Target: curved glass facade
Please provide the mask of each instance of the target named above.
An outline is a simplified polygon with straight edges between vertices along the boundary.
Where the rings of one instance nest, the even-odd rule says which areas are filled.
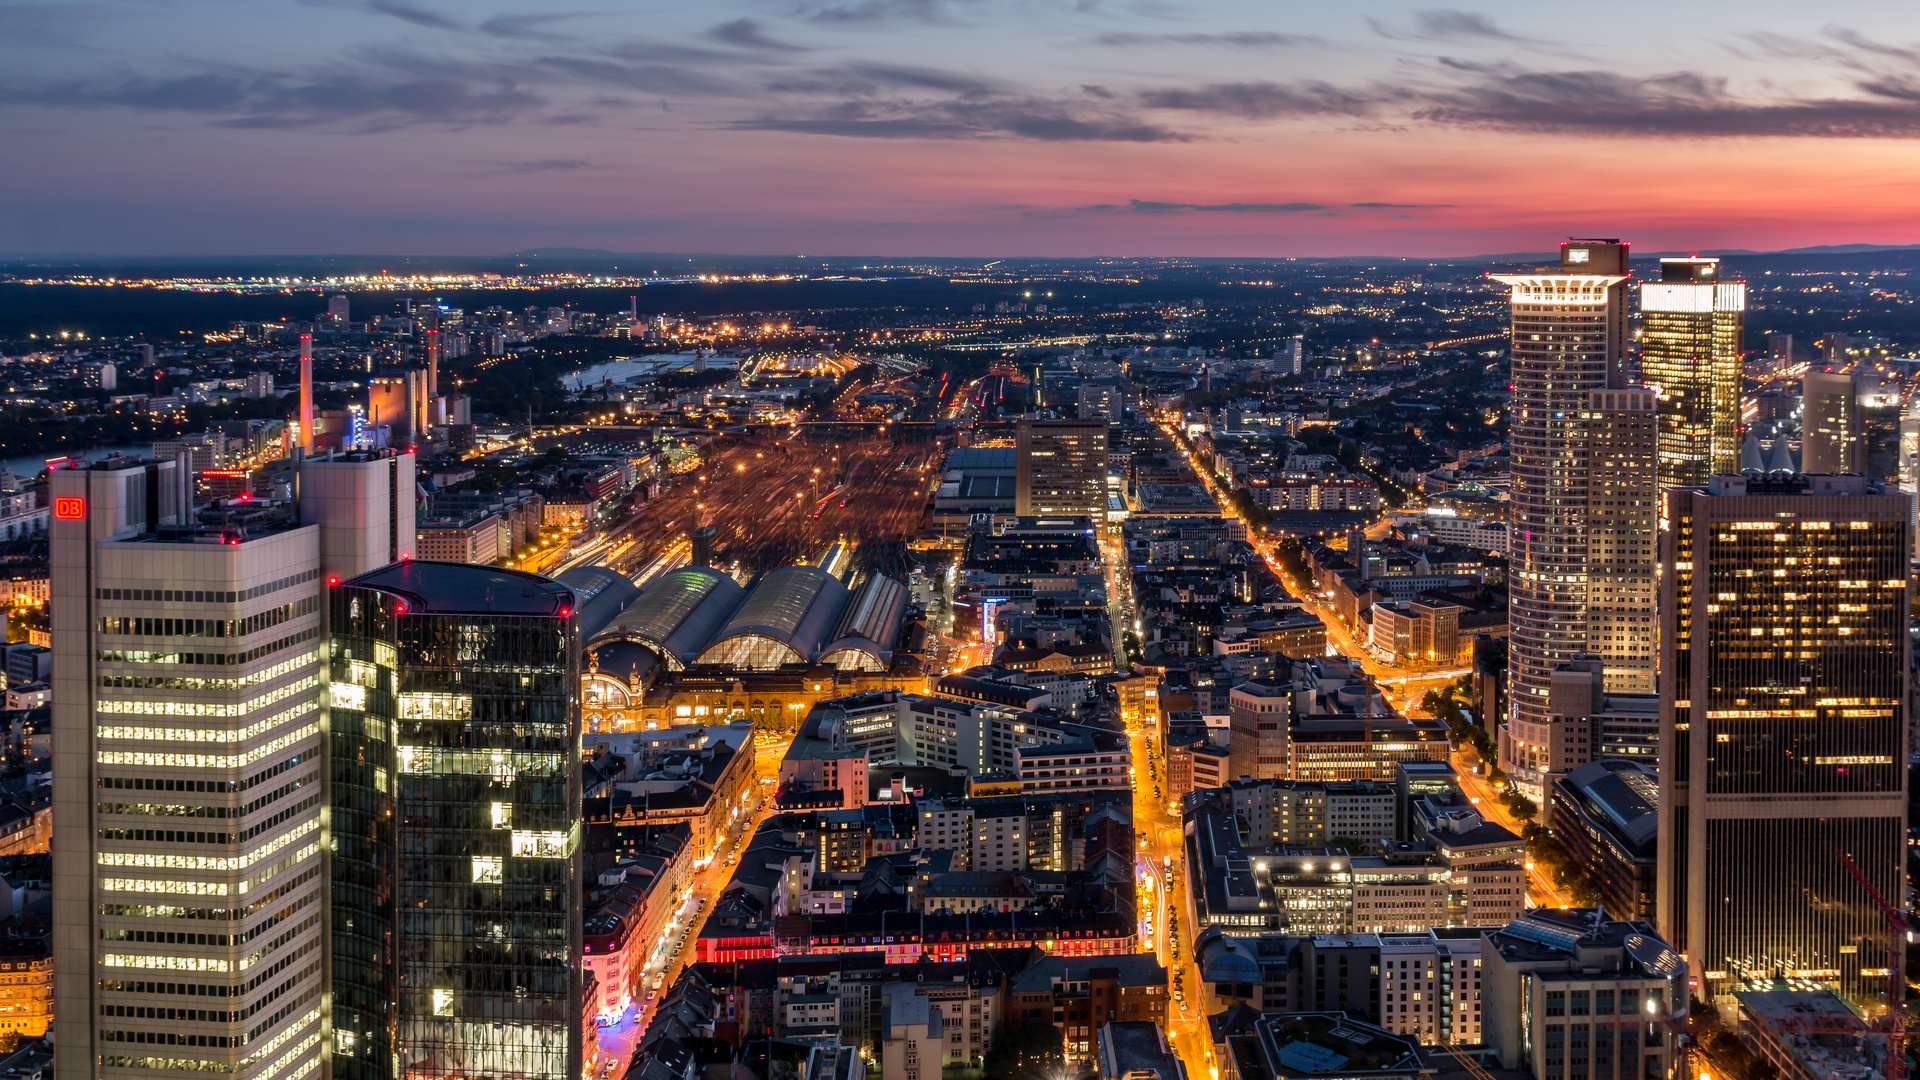
[[[441,612],[418,597],[380,587],[383,571],[336,588],[332,595],[334,898],[334,1076],[343,1080],[393,1080],[398,1077],[503,1077],[575,1080],[582,1068],[578,1009],[580,914],[576,873],[580,731],[576,686],[577,620],[570,598],[551,615]],[[534,588],[565,590],[529,575]]]

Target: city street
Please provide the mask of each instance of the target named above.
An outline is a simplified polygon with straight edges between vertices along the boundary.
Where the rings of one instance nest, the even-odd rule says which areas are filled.
[[[780,762],[790,746],[790,735],[771,739],[756,733],[754,768],[749,801],[753,808],[718,840],[712,862],[694,871],[675,917],[662,934],[663,951],[656,957],[650,955],[634,993],[639,1005],[624,1016],[622,1024],[598,1029],[601,1062],[617,1062],[616,1071],[623,1070],[651,1015],[651,1003],[677,980],[683,968],[693,961],[695,935],[737,868],[734,860],[762,824],[774,811],[772,793]]]
[[[1191,905],[1187,897],[1182,820],[1178,804],[1167,798],[1164,748],[1158,745],[1154,724],[1132,726],[1128,732],[1135,755],[1134,824],[1139,837],[1139,901],[1143,911],[1151,911],[1152,945],[1157,958],[1169,968],[1170,993],[1176,980],[1180,990],[1170,999],[1167,1026],[1170,1042],[1187,1067],[1189,1078],[1217,1076],[1210,1035],[1198,994],[1198,976],[1192,953]]]

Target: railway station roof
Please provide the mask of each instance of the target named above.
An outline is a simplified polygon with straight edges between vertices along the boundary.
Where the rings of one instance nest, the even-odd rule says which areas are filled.
[[[847,603],[847,588],[827,572],[813,566],[791,566],[772,571],[757,581],[711,644],[699,654],[701,663],[730,663],[742,667],[770,667],[785,651],[784,663],[810,663],[816,660]]]
[[[686,567],[669,572],[653,582],[596,636],[605,637],[618,636],[641,642],[659,651],[672,667],[681,667],[692,662],[741,605],[745,592],[728,574],[706,567]]]

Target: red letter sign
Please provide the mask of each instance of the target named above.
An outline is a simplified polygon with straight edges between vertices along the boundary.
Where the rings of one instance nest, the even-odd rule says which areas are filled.
[[[84,499],[79,497],[59,497],[54,500],[54,514],[56,518],[68,520],[84,519],[86,515]]]

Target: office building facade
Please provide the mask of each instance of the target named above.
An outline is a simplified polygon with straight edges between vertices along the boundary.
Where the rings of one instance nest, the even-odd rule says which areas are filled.
[[[1802,449],[1801,472],[1811,474],[1864,474],[1866,449],[1863,415],[1854,376],[1845,372],[1808,370],[1802,381]]]
[[[1498,743],[1502,769],[1536,802],[1551,778],[1585,762],[1592,752],[1554,726],[1548,702],[1552,671],[1577,652],[1600,651],[1607,657],[1607,688],[1624,691],[1652,685],[1652,612],[1653,410],[1630,360],[1626,307],[1627,245],[1613,240],[1571,240],[1562,245],[1560,266],[1535,273],[1496,276],[1511,287],[1513,392],[1509,703]]]
[[[581,1074],[580,973],[581,916],[576,867],[581,815],[579,707],[572,676],[579,647],[574,595],[563,585],[534,575],[470,564],[412,561],[384,567],[340,584],[331,594],[331,672],[334,1078],[346,1080],[452,1076],[571,1080]]]
[[[262,1080],[298,1080],[323,1067],[327,989],[324,769],[325,591],[328,577],[409,553],[412,537],[412,458],[364,456],[307,464],[301,479],[337,497],[300,504],[259,500],[200,511],[177,463],[118,459],[52,474],[51,583],[54,600],[54,935],[56,1068],[70,1076],[123,1077],[215,1072]],[[398,523],[404,548],[389,547],[390,521]]]
[[[1660,280],[1641,285],[1641,373],[1648,384],[1659,388],[1658,468],[1660,486],[1702,486],[1711,475],[1738,473],[1741,373],[1741,356],[1744,345],[1745,283],[1723,281],[1718,258],[1662,258]]]
[[[1293,697],[1290,685],[1271,685],[1250,681],[1233,688],[1229,695],[1229,779],[1249,778],[1254,780],[1285,779],[1291,775],[1289,728],[1293,715]]]
[[[1848,996],[1869,996],[1884,986],[1884,925],[1874,905],[1835,855],[1844,851],[1886,897],[1903,893],[1908,683],[1908,553],[1912,547],[1907,497],[1860,476],[1750,476],[1713,478],[1707,488],[1663,491],[1662,682],[1657,904],[1661,933],[1694,964],[1703,997],[1719,997],[1779,977],[1831,984]]]
[[[1098,524],[1106,521],[1108,504],[1107,481],[1107,421],[1021,420],[1016,427],[1016,514],[1020,516],[1083,516]]]

